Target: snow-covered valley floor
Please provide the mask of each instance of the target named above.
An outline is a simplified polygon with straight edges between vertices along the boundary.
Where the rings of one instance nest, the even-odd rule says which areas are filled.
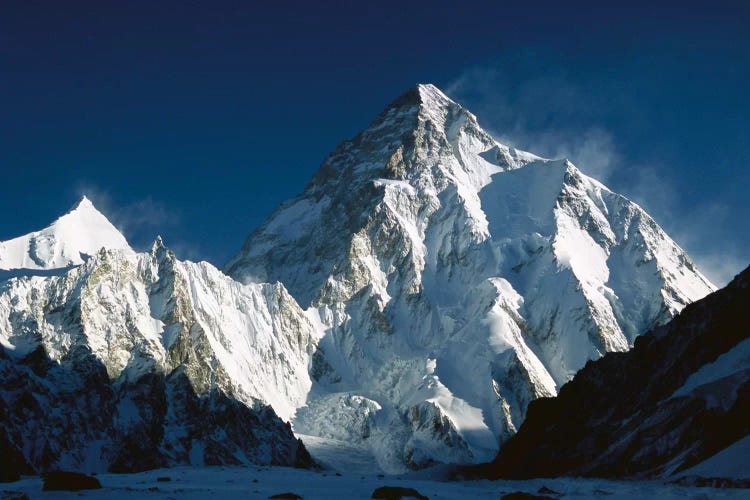
[[[559,493],[558,498],[596,498],[619,499],[650,498],[658,499],[673,498],[711,499],[716,498],[750,498],[750,490],[685,487],[650,481],[615,481],[580,479],[541,479],[525,481],[481,481],[445,482],[429,479],[423,473],[403,476],[382,476],[357,472],[311,471],[280,467],[180,467],[133,474],[101,474],[97,476],[104,488],[77,492],[42,492],[42,480],[37,477],[24,478],[15,483],[0,484],[0,491],[23,491],[30,499],[75,498],[105,498],[109,500],[141,498],[148,499],[198,499],[211,498],[234,499],[263,499],[280,493],[293,492],[305,499],[370,499],[374,489],[381,486],[397,486],[414,488],[431,499],[497,499],[505,494],[519,491],[538,494],[540,488],[545,487]],[[159,480],[168,477],[169,481]]]

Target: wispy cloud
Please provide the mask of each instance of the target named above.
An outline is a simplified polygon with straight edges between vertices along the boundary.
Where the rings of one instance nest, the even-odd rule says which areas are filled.
[[[165,246],[171,249],[180,260],[187,260],[195,262],[206,260],[207,252],[200,245],[193,242],[189,242],[183,239],[172,239],[174,240],[164,241]],[[222,263],[211,262],[215,265],[221,265]]]
[[[567,78],[564,73],[552,71],[548,74],[535,74],[537,70],[522,55],[515,58],[484,67],[475,67],[468,69],[447,85],[446,92],[460,101],[471,103],[486,128],[500,141],[520,149],[526,149],[547,158],[567,158],[588,174],[605,182],[617,166],[620,156],[615,145],[612,133],[594,121],[586,123],[571,118],[599,114],[605,106],[599,96],[591,95]],[[517,75],[530,72],[528,78],[518,78]]]
[[[148,247],[158,234],[175,227],[180,223],[180,216],[178,212],[170,208],[165,204],[149,195],[149,196],[120,204],[116,203],[111,193],[95,185],[87,184],[81,184],[76,189],[77,197],[87,196],[96,207],[100,211],[113,223],[133,246],[140,249]]]
[[[721,202],[713,201],[708,203],[688,204],[683,202],[672,178],[665,174],[666,168],[653,165],[636,165],[631,167],[635,175],[620,188],[621,192],[643,207],[689,255],[703,273],[717,286],[722,287],[750,263],[750,256],[734,242],[727,239],[723,232],[730,223],[731,207]]]
[[[750,256],[746,248],[742,248],[735,242],[727,239],[722,230],[730,224],[730,217],[731,207],[721,202],[699,204],[688,209],[679,211],[679,216],[673,216],[675,224],[673,237],[685,248],[701,270],[718,286],[724,286],[750,263]]]
[[[591,91],[592,86],[583,86],[567,76],[566,72],[538,62],[535,54],[520,54],[480,67],[469,68],[446,86],[446,92],[455,99],[469,106],[478,116],[483,126],[501,142],[549,158],[568,158],[585,173],[605,183],[643,206],[688,253],[704,273],[718,286],[723,286],[750,262],[750,255],[727,238],[726,229],[730,207],[714,202],[690,202],[682,199],[673,175],[677,171],[656,163],[631,162],[620,145],[616,133],[603,125],[608,114],[628,112],[637,123],[639,110],[631,104],[618,101],[617,85],[605,81],[598,92]]]
[[[497,139],[506,144],[521,149],[530,149],[534,152],[544,157],[555,159],[565,158],[571,161],[586,174],[594,177],[601,181],[606,182],[614,172],[620,160],[620,156],[617,150],[611,133],[599,127],[590,127],[575,134],[568,131],[548,130],[534,132],[518,129],[512,135],[502,134],[493,134]]]
[[[721,254],[713,254],[693,253],[692,257],[698,266],[715,285],[722,287],[729,283],[735,276],[748,266],[747,256],[735,249],[728,250],[724,249]]]

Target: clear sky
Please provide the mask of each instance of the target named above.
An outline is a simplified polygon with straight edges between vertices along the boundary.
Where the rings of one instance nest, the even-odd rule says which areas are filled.
[[[642,204],[719,285],[750,262],[750,103],[750,1],[619,2],[628,7],[612,7],[610,2],[407,2],[97,1],[6,1],[0,2],[0,172],[3,188],[0,200],[0,241],[46,226],[85,193],[118,225],[136,248],[146,248],[159,233],[181,258],[204,259],[221,266],[279,203],[299,193],[329,151],[367,125],[390,101],[417,82],[434,83],[475,113],[483,126],[508,143],[544,156],[567,156],[584,171]]]

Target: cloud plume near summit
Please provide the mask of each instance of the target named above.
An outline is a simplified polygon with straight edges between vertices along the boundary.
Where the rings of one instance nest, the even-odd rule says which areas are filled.
[[[717,285],[724,286],[742,269],[750,257],[731,232],[737,217],[719,196],[706,195],[698,200],[682,191],[685,166],[669,162],[660,151],[658,141],[653,145],[633,141],[631,125],[648,119],[651,112],[632,92],[633,83],[606,76],[593,80],[582,80],[566,68],[549,66],[543,54],[522,52],[468,68],[446,85],[446,93],[476,112],[488,130],[506,144],[551,158],[568,158],[585,173],[607,184],[644,207],[676,240]]]

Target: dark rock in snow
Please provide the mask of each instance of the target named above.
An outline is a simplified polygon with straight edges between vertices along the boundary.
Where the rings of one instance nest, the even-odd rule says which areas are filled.
[[[553,500],[556,498],[550,496],[544,495],[540,495],[524,492],[519,491],[506,494],[501,496],[501,500]]]
[[[551,489],[545,486],[541,486],[543,487],[539,488],[538,493],[544,495],[561,495],[561,493]]]
[[[395,500],[414,498],[420,500],[429,500],[428,497],[421,494],[416,490],[412,488],[387,486],[376,488],[371,497],[372,499]]]
[[[73,472],[58,471],[45,474],[44,478],[43,491],[74,491],[94,489],[100,489],[101,485],[98,479],[84,474]]]

